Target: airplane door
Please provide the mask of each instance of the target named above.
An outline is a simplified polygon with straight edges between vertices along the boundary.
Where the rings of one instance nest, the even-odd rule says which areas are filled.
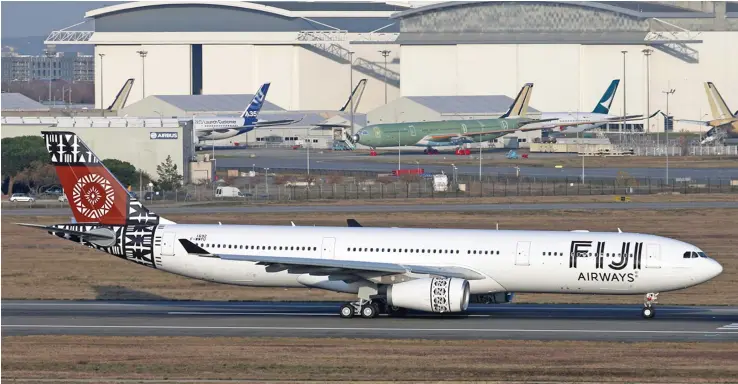
[[[416,137],[416,131],[414,126],[412,125],[409,126],[410,134],[410,135],[414,137],[415,135]]]
[[[647,252],[646,268],[661,268],[660,257],[660,244],[647,244]]]
[[[515,261],[515,265],[526,266],[530,266],[530,242],[517,242],[517,249]]]
[[[334,259],[335,257],[335,238],[329,237],[325,238],[323,238],[322,245],[322,250],[321,257],[325,259]]]
[[[162,237],[161,248],[161,256],[174,256],[174,249],[175,233],[171,232],[165,232]]]

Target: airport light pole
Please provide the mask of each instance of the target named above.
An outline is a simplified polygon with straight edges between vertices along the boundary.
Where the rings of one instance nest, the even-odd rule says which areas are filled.
[[[268,174],[269,168],[265,168],[265,186],[267,198],[269,198],[268,183]]]
[[[306,137],[307,156],[307,173],[308,177],[310,173],[310,160],[309,156],[310,146],[310,137],[308,134]]]
[[[482,140],[480,135],[479,146],[479,179],[481,185],[482,179]]]
[[[144,50],[138,50],[140,51],[136,51],[140,56],[142,59],[142,99],[145,98],[145,58],[148,52]]]
[[[667,91],[662,91],[662,93],[666,94],[667,110],[665,123],[664,125],[666,137],[666,169],[665,182],[668,186],[669,182],[669,178],[668,174],[669,170],[669,148],[668,127],[670,122],[669,113],[669,95],[675,93],[675,89],[670,89]]]
[[[104,117],[104,91],[103,86],[104,82],[103,63],[103,59],[105,55],[104,53],[99,53],[98,55],[100,58],[100,88],[101,112]],[[71,105],[71,101],[70,99],[70,103]],[[71,100],[71,95],[70,98]]]
[[[354,51],[348,51],[349,57],[350,78],[349,89],[350,96],[353,88],[353,57]],[[354,98],[350,97],[350,107],[351,133],[352,135],[355,134],[354,119]]]
[[[626,114],[627,116],[626,109],[626,72],[625,68],[626,58],[626,53],[629,51],[624,50],[620,52],[623,54],[623,119],[625,119]],[[623,125],[627,123],[624,120],[620,125],[620,143],[622,146],[623,132]]]
[[[646,75],[647,79],[647,92],[646,90],[647,98],[647,125],[646,129],[647,133],[650,133],[650,56],[653,50],[648,48],[643,50],[642,51],[646,57],[647,67]]]
[[[389,54],[392,51],[384,49],[386,50],[383,50],[379,51],[382,55],[384,58],[384,86],[385,90],[384,94],[385,98],[385,104],[387,104],[387,58]]]

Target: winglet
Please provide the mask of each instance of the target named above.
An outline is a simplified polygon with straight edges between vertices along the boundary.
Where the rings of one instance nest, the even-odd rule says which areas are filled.
[[[190,254],[194,254],[202,256],[213,256],[210,253],[197,245],[186,239],[179,239],[179,241],[184,248],[186,252]]]
[[[619,228],[618,227],[618,232],[621,233],[622,233],[621,229]]]
[[[348,227],[362,227],[362,226],[357,220],[353,219],[347,219],[347,223]]]

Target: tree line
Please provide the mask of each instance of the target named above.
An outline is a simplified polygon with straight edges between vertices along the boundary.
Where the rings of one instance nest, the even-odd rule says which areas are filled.
[[[54,186],[60,186],[60,182],[53,165],[50,164],[50,158],[45,145],[44,139],[40,136],[20,136],[9,138],[3,138],[1,144],[2,148],[1,169],[3,183],[2,188],[3,193],[7,195],[14,193],[30,192],[32,194],[39,194]],[[114,176],[126,187],[136,190],[152,182],[157,190],[170,191],[180,188],[183,178],[169,155],[166,160],[157,166],[157,174],[158,178],[155,182],[150,175],[144,171],[138,169],[130,163],[116,159],[103,159],[103,163]]]

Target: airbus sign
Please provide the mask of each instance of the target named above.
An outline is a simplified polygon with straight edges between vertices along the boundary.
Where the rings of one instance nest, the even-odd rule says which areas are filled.
[[[155,139],[178,139],[178,132],[151,132],[150,135],[150,139],[154,140]]]

